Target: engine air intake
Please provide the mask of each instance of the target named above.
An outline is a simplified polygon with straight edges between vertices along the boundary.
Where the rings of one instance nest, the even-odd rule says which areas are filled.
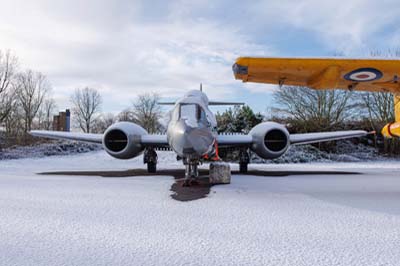
[[[105,137],[104,140],[106,148],[114,152],[119,152],[125,149],[128,144],[128,140],[127,136],[123,131],[118,129],[115,129],[108,132]]]
[[[277,129],[273,129],[268,132],[265,136],[264,141],[266,147],[270,150],[274,152],[278,152],[284,150],[287,146],[288,138],[287,140],[287,135],[281,130]]]

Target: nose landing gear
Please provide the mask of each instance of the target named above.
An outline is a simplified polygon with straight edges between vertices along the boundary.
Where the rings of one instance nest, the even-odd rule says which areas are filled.
[[[231,174],[230,167],[229,163],[219,162],[210,162],[210,168],[208,180],[208,184],[229,184],[231,181]],[[191,159],[188,158],[184,159],[185,169],[185,178],[182,186],[186,187],[199,184],[198,180],[199,174],[198,167],[199,163],[199,159]]]
[[[185,168],[185,179],[182,185],[186,187],[189,186],[196,184],[197,184],[197,179],[199,175],[198,169],[199,161],[196,159],[185,158],[184,160]]]

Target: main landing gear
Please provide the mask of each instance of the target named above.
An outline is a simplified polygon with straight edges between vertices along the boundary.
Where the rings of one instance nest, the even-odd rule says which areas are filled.
[[[153,148],[150,148],[145,150],[143,158],[144,163],[148,165],[147,166],[148,173],[156,173],[157,165],[157,154]]]
[[[250,161],[250,157],[248,151],[246,150],[241,150],[239,156],[239,172],[242,173],[247,173],[248,169],[248,165]]]

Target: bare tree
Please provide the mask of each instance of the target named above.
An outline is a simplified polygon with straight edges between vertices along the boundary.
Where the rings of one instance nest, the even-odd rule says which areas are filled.
[[[338,129],[343,123],[346,118],[350,118],[356,116],[355,108],[354,107],[359,105],[359,103],[350,101],[351,92],[338,90],[313,90],[306,87],[284,87],[274,93],[274,97],[279,106],[274,109],[288,116],[291,123],[300,131],[325,131]]]
[[[71,97],[71,102],[74,104],[73,111],[74,118],[80,128],[86,133],[90,133],[94,123],[99,111],[101,110],[102,98],[99,92],[95,89],[86,87],[82,89],[77,88]]]
[[[0,50],[0,122],[1,124],[9,114],[12,108],[13,103],[11,102],[15,99],[14,94],[14,90],[12,90],[12,83],[14,80],[18,65],[18,61],[16,56],[11,53],[10,51],[6,51],[5,53]]]
[[[27,132],[31,130],[33,121],[51,88],[45,76],[39,72],[37,72],[30,70],[28,70],[17,75],[16,91],[17,97],[23,111],[24,115],[23,119],[24,121],[24,131]]]
[[[11,108],[9,114],[5,117],[4,121],[4,125],[6,130],[6,135],[7,145],[13,145],[19,143],[20,141],[24,136],[24,128],[23,117],[24,117],[22,109],[19,102],[15,99],[12,103]]]
[[[125,121],[134,122],[134,116],[132,110],[130,110],[129,108],[124,110],[118,114],[117,119],[119,121]]]
[[[8,89],[8,90],[2,93],[2,95],[0,95],[0,124],[5,121],[10,114],[15,103],[16,99],[15,94],[15,90],[11,89]]]
[[[56,106],[55,100],[52,98],[47,98],[49,99],[45,99],[44,103],[41,106],[38,112],[38,127],[39,129],[50,130],[50,129],[52,125],[52,119]]]
[[[161,127],[159,120],[161,118],[162,114],[160,106],[157,103],[159,99],[159,95],[155,93],[140,94],[137,99],[133,104],[132,113],[133,114],[132,118],[134,122],[140,125],[150,133],[156,133],[160,131]]]
[[[104,133],[104,132],[106,129],[117,121],[117,117],[114,114],[110,113],[106,113],[108,114],[103,114],[98,117],[95,121],[92,130],[92,132],[97,133]]]
[[[390,121],[394,121],[394,105],[393,94],[385,92],[376,92],[372,93],[368,92],[362,94],[362,98],[364,103],[367,110],[370,121],[379,122],[377,123],[384,124]]]

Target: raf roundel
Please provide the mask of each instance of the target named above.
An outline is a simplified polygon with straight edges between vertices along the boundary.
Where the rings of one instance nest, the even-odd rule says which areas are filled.
[[[380,79],[383,75],[382,72],[376,69],[372,68],[361,68],[350,72],[344,76],[345,79],[350,81],[359,82],[367,82]]]

